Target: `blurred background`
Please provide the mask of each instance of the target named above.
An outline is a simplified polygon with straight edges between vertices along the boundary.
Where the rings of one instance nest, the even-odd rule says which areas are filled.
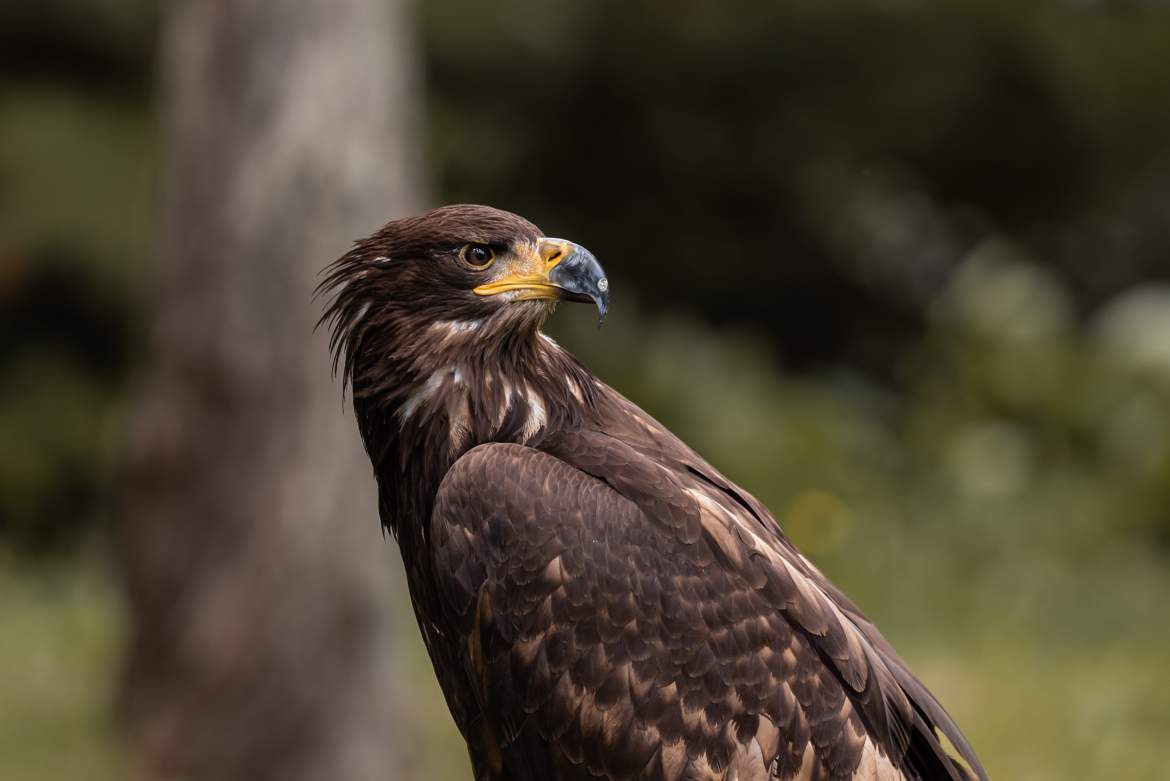
[[[0,779],[468,778],[465,753],[435,686],[399,579],[397,549],[377,531],[371,478],[315,324],[315,272],[387,219],[448,201],[490,202],[591,248],[614,280],[610,321],[598,332],[586,308],[562,307],[549,327],[558,339],[774,510],[792,539],[873,618],[962,726],[994,779],[1166,779],[1165,738],[1170,732],[1170,54],[1170,12],[1154,0],[738,2],[389,0],[189,1],[48,0],[0,6]]]

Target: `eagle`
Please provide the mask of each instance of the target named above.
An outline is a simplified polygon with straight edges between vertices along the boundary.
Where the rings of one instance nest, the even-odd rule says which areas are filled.
[[[609,304],[609,283],[595,255],[571,241],[550,237],[516,214],[478,205],[453,205],[390,222],[325,269],[322,285],[335,374],[340,370],[376,480],[380,519],[398,541],[417,622],[448,707],[466,743],[476,781],[692,781],[984,779],[987,774],[954,721],[863,613],[792,544],[768,509],[540,330],[559,300],[593,302],[603,320]]]

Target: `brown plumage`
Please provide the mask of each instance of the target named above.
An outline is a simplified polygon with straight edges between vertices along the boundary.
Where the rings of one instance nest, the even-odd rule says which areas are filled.
[[[454,206],[390,223],[333,264],[323,286],[333,297],[325,314],[379,488],[381,519],[399,541],[419,625],[452,714],[468,745],[477,780],[610,779],[763,781],[767,779],[986,779],[985,772],[955,724],[861,612],[794,548],[766,508],[538,331],[556,299],[595,300],[604,315],[608,287],[594,258],[576,245],[544,238],[534,225],[514,215],[481,206]],[[938,733],[950,740],[964,762],[948,757]]]

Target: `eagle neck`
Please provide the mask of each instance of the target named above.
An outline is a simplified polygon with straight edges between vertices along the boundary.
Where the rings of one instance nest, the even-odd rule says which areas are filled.
[[[355,402],[365,441],[378,478],[382,520],[398,539],[405,556],[417,546],[427,546],[430,511],[443,477],[459,457],[476,446],[497,441],[537,446],[552,433],[580,427],[593,403],[599,384],[575,358],[536,328],[484,332],[488,324],[434,323],[416,337],[415,350],[390,352],[396,383],[384,383],[376,393],[355,388]]]

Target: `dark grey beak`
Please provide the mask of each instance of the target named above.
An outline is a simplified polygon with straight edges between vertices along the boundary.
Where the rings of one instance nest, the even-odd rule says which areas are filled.
[[[599,328],[604,321],[608,310],[609,284],[604,271],[593,254],[583,247],[571,243],[572,251],[568,257],[555,265],[549,274],[549,281],[566,292],[565,299],[583,302],[593,301],[599,310]]]

